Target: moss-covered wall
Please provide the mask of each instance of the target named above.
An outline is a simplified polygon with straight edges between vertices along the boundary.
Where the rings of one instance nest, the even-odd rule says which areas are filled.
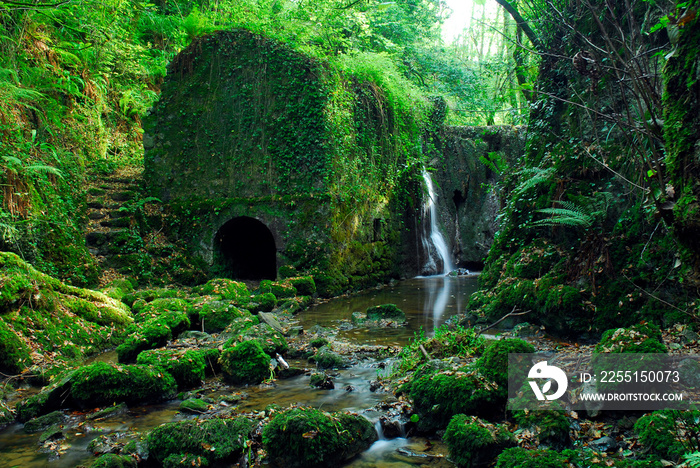
[[[212,274],[217,273],[214,237],[221,226],[231,219],[241,216],[256,218],[271,230],[278,253],[278,266],[286,264],[326,277],[320,281],[329,294],[369,286],[412,271],[400,268],[412,234],[406,235],[403,214],[419,194],[407,192],[401,181],[414,179],[422,163],[420,145],[421,123],[412,108],[401,108],[389,93],[368,78],[341,72],[333,65],[302,54],[281,43],[244,30],[222,31],[198,39],[172,61],[159,101],[144,122],[145,178],[148,194],[163,201],[170,216],[165,227],[170,236],[187,242],[193,251],[212,266]]]

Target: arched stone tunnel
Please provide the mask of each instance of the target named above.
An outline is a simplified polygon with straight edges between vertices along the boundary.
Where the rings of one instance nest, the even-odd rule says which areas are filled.
[[[231,219],[221,226],[216,233],[214,239],[214,262],[224,275],[236,279],[249,279],[253,280],[268,279],[276,280],[277,272],[277,250],[272,232],[264,223],[254,218],[246,216],[240,216]]]

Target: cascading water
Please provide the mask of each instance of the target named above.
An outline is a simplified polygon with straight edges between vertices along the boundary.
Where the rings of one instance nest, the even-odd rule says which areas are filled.
[[[429,232],[426,232],[426,226],[424,222],[422,241],[423,246],[428,258],[423,268],[424,274],[449,274],[454,268],[450,256],[447,244],[438,227],[438,217],[436,200],[436,196],[432,180],[428,172],[424,168],[422,173],[428,192],[428,198],[424,206],[424,216],[430,217]]]

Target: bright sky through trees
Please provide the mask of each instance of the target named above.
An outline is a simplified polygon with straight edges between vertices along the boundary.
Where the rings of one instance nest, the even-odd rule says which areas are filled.
[[[452,11],[451,16],[444,22],[442,30],[442,37],[446,44],[451,44],[455,38],[461,34],[465,28],[469,27],[472,21],[472,13],[476,20],[481,19],[485,7],[486,11],[487,18],[493,18],[499,10],[498,5],[494,0],[445,0],[445,2]]]

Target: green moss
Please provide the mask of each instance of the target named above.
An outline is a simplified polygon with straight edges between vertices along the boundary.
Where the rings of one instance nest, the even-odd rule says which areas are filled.
[[[136,365],[115,365],[102,362],[96,362],[87,366],[82,367],[75,371],[72,378],[71,395],[76,402],[82,405],[103,406],[121,402],[136,403],[165,400],[171,398],[175,395],[177,385],[173,377],[159,368]]]
[[[179,407],[180,411],[194,413],[205,413],[208,409],[208,404],[200,398],[190,398],[182,402]]]
[[[669,459],[678,459],[681,455],[698,450],[700,442],[697,435],[700,430],[700,411],[696,410],[688,411],[662,410],[645,415],[638,419],[634,427],[643,445],[659,456]]]
[[[234,319],[245,317],[244,311],[235,306],[232,302],[216,301],[210,301],[203,305],[199,312],[199,320],[201,321],[204,331],[211,333],[223,331]]]
[[[136,459],[130,456],[113,454],[110,453],[99,456],[90,466],[93,468],[136,468],[138,464]]]
[[[318,367],[322,369],[337,368],[341,368],[345,366],[345,361],[343,357],[333,351],[327,346],[323,346],[316,351],[316,352],[310,359],[311,361],[316,363]]]
[[[604,332],[600,342],[594,350],[599,353],[603,352],[612,353],[666,353],[667,349],[661,342],[661,334],[658,327],[649,323],[643,323],[627,328],[621,328],[608,330]]]
[[[515,447],[504,450],[497,459],[496,468],[569,468],[570,466],[566,458],[555,451],[547,449],[529,450],[519,447]]]
[[[451,418],[443,437],[449,449],[450,457],[459,467],[466,468],[488,464],[492,460],[506,447],[514,445],[513,437],[504,426],[490,424],[473,416],[467,416],[463,414],[457,414]]]
[[[316,292],[316,286],[314,280],[312,276],[304,276],[300,277],[296,277],[288,278],[288,282],[295,288],[298,295],[305,296],[313,296]]]
[[[234,383],[240,383],[257,384],[270,377],[271,373],[270,368],[270,356],[264,353],[263,349],[257,341],[245,341],[231,348],[228,348],[223,351],[219,360],[223,371],[227,379]]]
[[[373,425],[363,417],[344,413],[326,413],[312,408],[296,408],[276,415],[263,429],[263,444],[272,461],[279,466],[291,468],[306,468],[337,465],[367,449],[377,438]]]
[[[277,303],[277,299],[274,294],[270,293],[263,293],[252,296],[249,302],[245,306],[251,313],[256,314],[259,312],[267,312],[271,311],[276,307]]]
[[[58,375],[54,376],[53,380],[37,394],[23,400],[16,405],[15,409],[18,421],[25,422],[31,419],[58,409],[62,407],[66,400],[66,395],[70,395],[71,380],[75,370],[67,370]]]
[[[182,421],[164,424],[154,429],[147,438],[150,455],[156,460],[162,463],[172,455],[188,455],[205,458],[208,462],[229,461],[234,461],[241,455],[246,447],[246,442],[250,440],[250,433],[254,426],[250,420],[241,417],[232,419],[202,419]]]
[[[294,297],[298,294],[296,288],[292,285],[291,280],[287,280],[284,282],[275,282],[268,280],[262,280],[257,290],[262,293],[272,293],[276,298],[281,299]]]
[[[296,277],[298,276],[298,272],[296,268],[292,265],[282,265],[278,270],[278,277],[284,279]]]
[[[328,344],[329,342],[327,339],[323,338],[317,338],[312,340],[308,343],[314,348],[320,348]]]
[[[41,432],[56,424],[64,422],[67,418],[61,411],[54,411],[53,412],[37,417],[28,421],[24,424],[24,432],[31,434],[34,433]]]
[[[372,321],[387,320],[402,322],[406,320],[406,317],[404,312],[394,304],[383,304],[375,306],[366,309],[367,319]]]
[[[238,340],[245,340],[243,341],[253,340],[259,343],[265,353],[272,355],[277,353],[281,354],[285,354],[289,348],[286,338],[280,333],[274,330],[271,326],[266,323],[261,323],[248,328],[247,328],[240,333]]]
[[[408,386],[408,394],[413,402],[414,410],[419,416],[418,428],[429,431],[445,428],[452,417],[458,414],[489,416],[502,410],[506,400],[507,394],[506,390],[481,375],[477,371],[466,369],[461,371],[438,372],[430,371],[416,371]]]
[[[514,417],[520,428],[530,430],[537,435],[541,443],[551,446],[566,446],[570,444],[569,432],[570,430],[570,423],[563,411],[549,410],[544,411],[519,411],[515,412]]]
[[[136,362],[138,364],[151,366],[160,368],[174,377],[179,389],[190,388],[200,385],[205,377],[206,362],[205,361],[205,351],[196,350],[174,349],[165,349],[163,350],[147,350],[139,353]]]
[[[532,345],[520,339],[506,339],[504,340],[496,340],[486,347],[484,352],[478,363],[483,375],[490,379],[503,388],[507,388],[508,382],[508,353],[533,353],[535,350]]]
[[[0,372],[7,375],[17,374],[21,372],[32,362],[29,349],[23,340],[2,320],[0,320]]]
[[[130,328],[131,333],[125,342],[119,345],[116,350],[119,362],[121,363],[134,362],[141,351],[165,346],[172,337],[172,332],[164,320],[154,319],[143,324],[138,327]]]
[[[201,455],[183,454],[171,454],[162,461],[163,468],[176,468],[185,466],[190,467],[209,467],[209,461]]]
[[[211,280],[210,280],[205,284],[195,289],[196,292],[202,295],[217,295],[226,300],[234,300],[243,297],[248,297],[250,293],[246,285],[240,282],[225,278],[216,278]]]

